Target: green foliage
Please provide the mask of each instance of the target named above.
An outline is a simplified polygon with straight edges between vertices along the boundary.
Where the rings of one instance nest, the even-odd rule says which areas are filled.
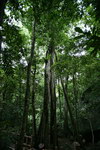
[[[83,33],[82,29],[78,27],[77,28],[76,26],[75,31],[79,33]]]
[[[35,92],[35,101],[36,117],[37,129],[40,123],[41,115],[43,110],[44,88],[44,77],[45,61],[51,58],[51,55],[45,56],[51,41],[51,45],[53,44],[55,50],[54,63],[51,68],[54,73],[55,77],[56,88],[57,104],[56,108],[57,116],[57,124],[60,125],[61,133],[63,128],[64,118],[64,105],[65,107],[63,90],[60,81],[61,76],[67,88],[67,92],[73,116],[81,127],[86,120],[82,122],[83,118],[89,118],[93,123],[94,128],[97,129],[100,125],[99,119],[100,117],[100,83],[99,79],[100,75],[100,61],[99,57],[100,53],[100,25],[99,18],[97,21],[97,16],[99,12],[97,5],[97,0],[85,1],[78,3],[74,0],[64,1],[66,0],[54,0],[50,1],[44,0],[35,0],[34,2],[31,0],[20,0],[17,2],[11,0],[6,6],[6,14],[4,18],[4,22],[1,30],[2,38],[2,44],[3,46],[1,56],[1,63],[0,74],[1,84],[0,89],[1,93],[0,100],[0,129],[2,132],[0,133],[1,141],[0,145],[2,146],[2,149],[7,149],[13,140],[12,132],[19,132],[21,127],[22,117],[24,105],[24,100],[25,94],[27,63],[29,59],[31,48],[31,42],[34,35],[32,35],[32,25],[35,20],[36,22],[36,34],[35,55],[34,59],[32,63],[30,90],[29,104],[28,125],[27,130],[30,135],[32,131],[32,101],[31,103],[32,94],[34,71],[34,66],[36,63],[36,69],[35,84],[34,88]],[[70,118],[68,113],[68,124],[70,129],[72,129]],[[87,122],[85,128],[84,126],[84,131],[88,127]],[[82,13],[81,19],[77,16]],[[77,95],[77,101],[75,98],[75,91]],[[76,111],[79,113],[76,119]],[[68,77],[68,83],[65,82]]]

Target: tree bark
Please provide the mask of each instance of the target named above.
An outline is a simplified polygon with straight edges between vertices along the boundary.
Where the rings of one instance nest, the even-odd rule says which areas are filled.
[[[64,105],[64,131],[66,136],[69,136],[67,135],[71,133],[71,132],[69,128],[68,121],[69,121],[68,108],[67,103],[65,98]],[[67,94],[68,92],[68,75],[67,75],[65,83],[66,91]]]
[[[17,145],[17,150],[22,150],[23,143],[24,139],[24,135],[26,130],[26,123],[28,115],[29,100],[30,98],[30,84],[31,70],[32,62],[34,54],[35,46],[35,37],[36,39],[35,34],[35,29],[36,23],[34,20],[33,31],[32,37],[33,35],[32,42],[31,51],[30,58],[27,68],[27,76],[26,85],[26,89],[24,103],[24,108],[23,117],[21,130],[20,135],[19,141]]]
[[[78,138],[77,134],[77,130],[74,118],[72,114],[72,112],[69,102],[67,93],[64,85],[63,82],[62,78],[61,77],[61,82],[64,94],[67,106],[69,113],[72,125],[73,129],[73,132],[74,140],[77,140],[77,136]]]
[[[43,110],[40,123],[37,137],[36,146],[40,143],[44,143],[47,148],[49,145],[49,120],[48,116],[49,112],[48,105],[50,101],[50,87],[49,89],[50,81],[50,60],[48,58],[48,50],[46,54],[45,64],[45,68],[44,81],[44,99],[43,106]]]
[[[93,146],[94,144],[94,136],[92,123],[90,119],[89,118],[85,118],[89,123],[90,128],[92,137],[92,142],[91,140]]]
[[[77,131],[78,133],[78,111],[77,106],[78,98],[77,94],[78,95],[77,91],[76,78],[76,71],[74,71],[73,76],[73,94],[74,98],[75,110],[75,119]]]
[[[43,143],[44,143],[47,148],[49,145],[49,140],[50,142],[50,143],[53,147],[54,149],[57,141],[56,138],[56,103],[55,86],[54,75],[52,70],[52,66],[54,61],[54,45],[50,42],[47,53],[46,53],[45,70],[45,82],[44,89],[45,87],[44,94],[44,100],[43,111],[42,115],[39,129],[38,134],[38,142],[37,142],[38,144],[42,142]],[[48,105],[50,102],[50,140],[49,137],[49,110]]]
[[[36,136],[36,124],[35,111],[35,83],[36,69],[36,63],[35,66],[33,77],[33,83],[32,96],[32,148],[35,142]]]
[[[59,78],[58,80],[58,95],[59,105],[60,117],[60,121],[62,118],[62,109],[61,96],[60,83]]]
[[[50,141],[51,147],[52,145],[54,150],[55,148],[55,147],[57,144],[57,137],[56,132],[57,134],[56,123],[56,93],[55,89],[56,91],[55,86],[55,80],[54,71],[52,70],[52,66],[54,63],[54,53],[55,55],[54,50],[54,43],[52,42],[51,41],[49,50],[50,56],[50,97],[51,95],[50,100],[50,105],[51,103],[50,107],[51,105],[50,110]]]

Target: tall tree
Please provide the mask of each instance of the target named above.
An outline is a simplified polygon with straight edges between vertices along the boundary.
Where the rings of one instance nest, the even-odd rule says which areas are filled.
[[[36,63],[34,67],[33,81],[32,86],[33,84],[32,93],[32,148],[34,146],[36,135],[37,134],[36,129],[36,115],[35,111],[36,113],[35,108],[35,84],[36,70]]]
[[[26,131],[26,127],[28,115],[29,102],[30,96],[30,85],[31,71],[32,62],[34,55],[35,45],[36,35],[35,37],[36,32],[35,34],[36,30],[35,32],[36,26],[36,19],[33,24],[33,32],[32,37],[33,35],[32,39],[31,52],[30,57],[27,68],[27,73],[26,88],[25,96],[24,105],[24,109],[23,116],[22,125],[21,129],[20,136],[17,146],[17,150],[22,150],[23,146],[24,136]]]
[[[49,115],[48,117],[49,113],[49,109],[50,97],[50,59],[48,59],[48,54],[49,54],[48,50],[49,52],[49,46],[48,49],[46,53],[45,65],[44,82],[44,97],[43,106],[43,110],[40,123],[38,132],[37,143],[35,144],[38,144],[42,142],[43,143],[44,143],[46,147],[50,146],[48,145],[49,143]]]
[[[55,49],[54,44],[54,39],[53,39],[50,44],[49,50],[50,60],[50,143],[53,147],[54,150],[55,148],[55,147],[57,144],[57,137],[56,133],[57,135],[56,120],[56,92],[55,81],[56,83],[55,76],[54,72],[52,68],[52,67],[54,63],[55,50],[54,47]]]

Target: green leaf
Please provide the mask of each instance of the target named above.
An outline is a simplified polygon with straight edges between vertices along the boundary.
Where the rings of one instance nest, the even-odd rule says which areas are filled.
[[[83,34],[79,36],[77,36],[73,39],[77,39],[76,40],[81,38],[85,36]]]
[[[76,26],[75,31],[80,33],[84,33],[81,28],[77,27]]]

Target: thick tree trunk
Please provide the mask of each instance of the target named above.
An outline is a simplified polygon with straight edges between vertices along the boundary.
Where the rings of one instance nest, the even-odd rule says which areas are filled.
[[[45,71],[45,82],[44,89],[45,87],[44,94],[44,102],[43,111],[40,124],[38,135],[38,144],[42,142],[43,143],[44,143],[47,148],[49,145],[49,140],[50,142],[50,144],[55,148],[57,142],[56,137],[56,103],[55,86],[54,75],[52,70],[52,66],[54,61],[54,47],[50,41],[50,43],[46,56]],[[50,140],[49,138],[49,112],[48,105],[50,101]]]
[[[21,129],[19,141],[17,146],[17,150],[22,150],[23,143],[24,139],[24,135],[26,130],[26,126],[28,115],[29,100],[30,98],[30,84],[31,70],[32,62],[34,54],[35,46],[35,28],[36,24],[34,21],[33,30],[33,36],[32,34],[33,37],[32,42],[31,53],[29,62],[27,68],[27,73],[26,88],[25,96],[24,105],[24,110],[23,114],[22,127]]]
[[[51,105],[50,110],[50,141],[51,147],[52,145],[54,150],[55,148],[55,147],[57,144],[57,137],[56,133],[57,135],[56,122],[56,97],[55,86],[55,82],[54,71],[52,70],[52,66],[54,62],[54,46],[52,42],[51,42],[49,50],[50,56],[50,97],[51,95],[50,100]]]
[[[47,148],[49,145],[49,122],[48,118],[49,120],[48,116],[49,112],[48,106],[50,99],[50,87],[49,89],[50,81],[50,60],[48,58],[48,50],[46,54],[45,65],[45,69],[44,84],[44,99],[43,106],[43,110],[42,114],[39,128],[38,133],[36,145],[38,145],[40,143],[44,143]]]

